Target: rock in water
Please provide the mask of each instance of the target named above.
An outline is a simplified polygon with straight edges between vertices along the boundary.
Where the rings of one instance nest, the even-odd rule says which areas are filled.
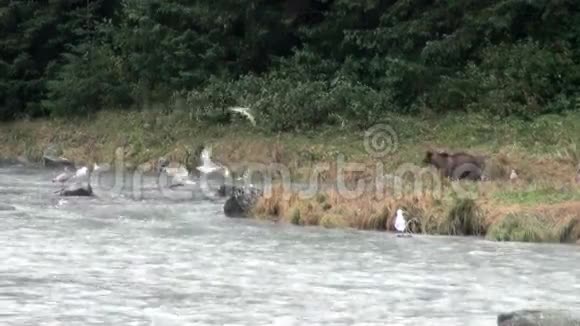
[[[54,144],[50,144],[43,152],[42,162],[44,166],[48,167],[52,167],[63,168],[64,166],[68,166],[74,169],[74,163],[65,158],[61,157],[62,153],[62,149],[58,145]]]
[[[263,194],[262,190],[254,187],[239,187],[233,186],[231,195],[225,203],[224,206],[224,214],[228,217],[247,217],[249,213],[258,200]]]
[[[64,158],[61,158],[49,156],[44,155],[46,156],[43,156],[43,165],[46,167],[51,167],[62,168],[66,166],[73,168],[74,168],[74,162],[72,162]]]
[[[229,197],[226,201],[224,205],[224,214],[228,217],[246,217],[242,208],[234,197]]]
[[[497,325],[500,326],[580,326],[580,314],[566,311],[550,310],[520,310],[512,312],[499,314],[497,318]]]
[[[77,197],[82,196],[86,197],[89,196],[93,196],[93,194],[92,187],[88,184],[83,186],[81,185],[72,185],[62,190],[58,193],[62,196],[73,196]]]

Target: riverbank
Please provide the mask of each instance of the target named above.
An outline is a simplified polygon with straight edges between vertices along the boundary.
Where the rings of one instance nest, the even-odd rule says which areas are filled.
[[[159,157],[185,164],[191,169],[198,163],[196,159],[204,146],[212,145],[214,159],[226,164],[236,171],[242,171],[246,167],[264,166],[274,163],[288,171],[293,182],[308,182],[314,173],[318,173],[317,181],[335,185],[343,177],[345,189],[334,187],[320,191],[314,196],[302,196],[297,192],[283,192],[283,186],[276,187],[272,195],[262,199],[255,208],[257,218],[278,220],[301,225],[319,225],[327,227],[348,227],[373,230],[390,230],[395,209],[403,206],[408,213],[413,231],[433,234],[482,235],[494,240],[548,242],[576,242],[580,237],[580,226],[575,225],[580,212],[580,188],[573,182],[580,152],[575,147],[580,141],[580,114],[572,113],[565,116],[546,116],[532,122],[455,114],[443,117],[423,117],[389,116],[379,122],[382,127],[363,131],[348,127],[328,127],[296,133],[272,134],[239,119],[221,126],[209,126],[193,121],[186,112],[163,113],[152,112],[103,112],[85,119],[57,119],[13,122],[0,125],[0,156],[7,158],[23,157],[32,161],[40,160],[46,148],[54,144],[65,157],[81,163],[112,162],[121,149],[127,166],[151,171]],[[426,173],[421,161],[427,148],[461,150],[489,156],[486,172],[492,180],[481,183],[438,184],[427,177],[419,188],[412,181],[414,173]],[[402,188],[387,178],[384,190],[377,193],[374,182],[378,166],[387,174],[400,174],[404,171]],[[346,164],[358,163],[364,170],[340,172],[341,161]],[[518,170],[519,180],[511,183],[507,177],[512,168]],[[365,182],[366,190],[358,194],[352,192],[357,182]]]

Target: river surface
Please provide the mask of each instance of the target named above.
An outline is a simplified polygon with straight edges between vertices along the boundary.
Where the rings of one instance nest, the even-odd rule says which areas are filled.
[[[553,308],[580,309],[580,251],[577,246],[491,242],[473,238],[422,236],[399,238],[389,233],[297,227],[250,220],[225,218],[222,211],[223,200],[207,199],[184,190],[160,191],[153,177],[144,180],[140,193],[113,187],[112,177],[92,184],[97,198],[59,198],[52,192],[59,188],[50,181],[59,171],[14,167],[0,167],[0,325],[7,325],[384,325],[495,325],[497,313],[524,308]]]

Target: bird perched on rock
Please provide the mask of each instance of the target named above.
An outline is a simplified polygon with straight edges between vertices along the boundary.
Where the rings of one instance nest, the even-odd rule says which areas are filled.
[[[52,182],[55,183],[55,182],[64,183],[71,178],[74,174],[69,168],[68,166],[65,166],[63,172],[52,179]]]
[[[77,170],[74,175],[73,178],[75,181],[82,181],[86,180],[89,176],[89,169],[85,166],[82,167],[78,169]]]
[[[62,188],[56,192],[64,196],[92,196],[93,192],[90,183],[90,171],[86,166],[82,166],[69,176],[68,175],[60,178],[59,177],[55,178],[61,180]]]
[[[234,190],[242,187],[255,188],[254,184],[251,182],[250,171],[248,168],[243,174],[243,175],[238,177],[233,180],[225,180],[226,182],[220,186],[216,192],[217,196],[226,197],[231,196]],[[233,183],[229,181],[233,181]]]

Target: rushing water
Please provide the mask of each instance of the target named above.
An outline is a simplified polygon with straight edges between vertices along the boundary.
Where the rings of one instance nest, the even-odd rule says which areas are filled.
[[[495,325],[497,313],[521,308],[580,308],[580,249],[576,246],[487,242],[479,239],[421,236],[398,238],[391,234],[288,226],[250,220],[225,218],[222,211],[223,201],[208,200],[184,191],[159,193],[154,178],[144,180],[144,191],[137,199],[127,191],[120,193],[108,186],[94,186],[97,198],[59,198],[52,192],[58,188],[50,182],[56,171],[3,167],[0,171],[0,325],[358,325]]]

